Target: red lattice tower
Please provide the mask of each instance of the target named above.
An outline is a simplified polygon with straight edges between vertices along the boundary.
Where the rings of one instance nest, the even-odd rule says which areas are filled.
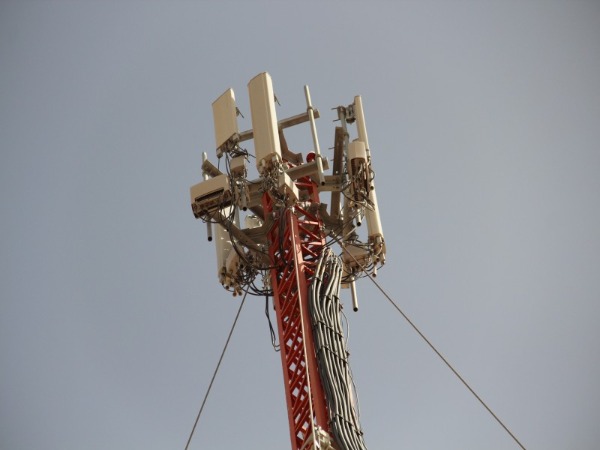
[[[275,221],[268,235],[270,257],[274,267],[271,271],[271,280],[277,319],[292,448],[296,450],[311,448],[310,442],[318,432],[318,428],[329,432],[328,415],[314,349],[313,333],[310,324],[308,300],[308,288],[314,274],[317,262],[325,246],[325,238],[323,234],[323,223],[319,217],[302,208],[300,202],[293,207],[278,209],[267,192],[263,197],[263,206],[266,214],[274,214]],[[305,191],[311,200],[302,204],[319,205],[319,198],[317,188],[314,182],[307,177],[299,180],[295,183],[299,191]]]

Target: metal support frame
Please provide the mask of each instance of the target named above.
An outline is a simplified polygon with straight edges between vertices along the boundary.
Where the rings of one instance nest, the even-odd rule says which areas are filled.
[[[321,429],[329,433],[329,419],[316,359],[308,306],[308,287],[314,274],[317,262],[325,246],[322,222],[318,216],[309,212],[298,204],[294,207],[277,207],[269,194],[265,193],[263,197],[263,206],[265,213],[274,216],[274,223],[269,232],[270,252],[273,267],[271,277],[278,327],[291,441],[293,450],[321,448],[316,442],[320,442]],[[307,192],[313,204],[319,203],[317,186],[308,176],[295,182],[299,190]]]

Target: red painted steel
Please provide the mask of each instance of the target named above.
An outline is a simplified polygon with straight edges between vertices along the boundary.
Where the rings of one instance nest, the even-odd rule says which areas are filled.
[[[308,306],[308,288],[315,271],[316,264],[325,246],[325,239],[322,222],[318,216],[301,207],[299,203],[292,207],[279,207],[274,203],[269,194],[265,193],[263,197],[263,207],[266,214],[274,214],[275,221],[268,235],[270,246],[269,254],[274,267],[271,271],[271,281],[273,289],[279,336],[291,440],[293,450],[301,450],[313,434],[313,425],[329,432],[328,417],[324,393],[319,376]],[[317,187],[308,177],[295,182],[298,189],[308,195],[313,206],[319,204]]]

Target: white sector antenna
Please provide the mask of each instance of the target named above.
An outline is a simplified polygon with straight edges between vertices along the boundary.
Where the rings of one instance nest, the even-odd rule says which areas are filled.
[[[215,242],[217,262],[217,274],[222,285],[226,283],[226,261],[228,256],[232,249],[232,245],[229,234],[223,225],[217,223],[215,233]],[[233,209],[230,206],[223,209],[223,215],[229,215]]]
[[[235,97],[233,89],[228,89],[216,100],[212,103],[216,148],[219,149],[223,147],[226,143],[239,134],[237,119],[237,109],[235,101]]]
[[[251,113],[257,169],[261,173],[272,165],[273,161],[281,162],[281,151],[278,131],[278,127],[274,101],[274,94],[271,77],[268,73],[264,72],[255,77],[248,83],[248,87],[250,100]]]

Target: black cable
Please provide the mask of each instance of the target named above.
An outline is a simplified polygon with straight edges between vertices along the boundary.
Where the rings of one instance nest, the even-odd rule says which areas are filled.
[[[280,351],[280,345],[276,343],[276,338],[274,329],[271,320],[269,312],[269,295],[265,295],[265,314],[267,318],[268,322],[271,340],[271,345],[272,343],[273,348],[276,352]]]
[[[246,298],[247,290],[243,297],[238,310],[232,326],[228,336],[224,347],[206,392],[199,411],[185,447],[185,450],[187,450],[189,446],[199,420],[204,408],[207,399],[220,366],[234,330],[236,325]]]

